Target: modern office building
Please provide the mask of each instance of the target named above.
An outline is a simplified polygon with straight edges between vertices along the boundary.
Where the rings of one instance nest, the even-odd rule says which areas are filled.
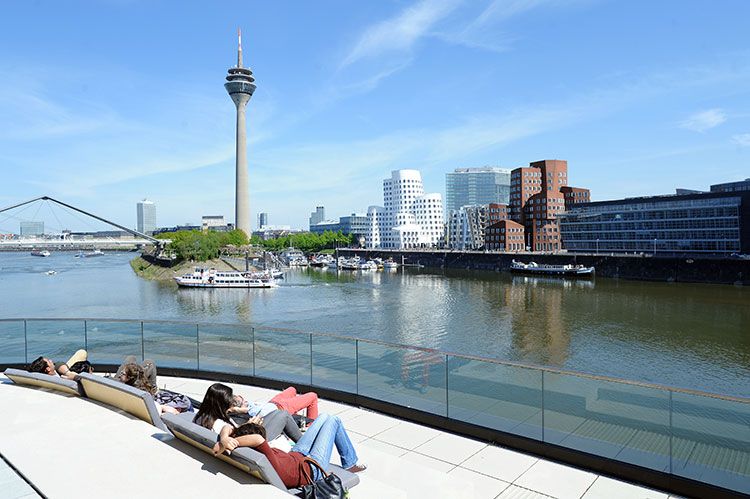
[[[268,213],[264,212],[262,212],[258,214],[258,228],[261,229],[266,226],[269,225]]]
[[[710,187],[710,192],[733,192],[750,191],[750,178],[743,181],[732,182],[712,185]]]
[[[320,222],[309,227],[309,231],[315,234],[322,234],[327,231],[333,232],[337,232],[341,229],[341,225],[340,221],[332,220],[324,220]]]
[[[445,209],[447,214],[458,210],[463,206],[470,206],[487,205],[491,203],[501,203],[505,204],[509,203],[510,185],[510,170],[490,166],[477,168],[457,168],[451,173],[446,173],[446,198]]]
[[[156,205],[151,201],[145,199],[137,203],[137,231],[144,234],[151,235],[156,229]]]
[[[487,223],[488,206],[464,206],[457,210],[454,210],[449,213],[446,229],[446,246],[451,249],[464,250],[479,250],[484,248],[485,240],[485,230]]]
[[[224,86],[236,107],[236,171],[235,214],[235,226],[249,236],[251,234],[250,219],[248,175],[246,137],[246,107],[256,88],[255,81],[251,70],[243,67],[241,39],[241,33],[238,29],[238,51],[237,66],[229,69]]]
[[[434,247],[442,243],[444,236],[443,205],[441,193],[425,194],[420,172],[416,170],[396,170],[391,172],[391,177],[383,180],[383,192],[384,206],[372,206],[368,208],[367,219],[367,233],[365,237],[365,245],[369,248],[409,248]]]
[[[309,218],[309,224],[311,232],[313,226],[322,222],[326,220],[325,215],[325,210],[324,206],[317,206],[315,212],[312,212]]]
[[[510,218],[510,209],[507,204],[497,203],[489,203],[487,211],[487,224],[490,225]]]
[[[44,234],[44,221],[21,221],[19,226],[21,236],[40,236]]]
[[[529,167],[515,168],[511,173],[511,181],[510,204],[512,220],[524,226],[527,250],[554,252],[562,249],[557,217],[561,213],[565,211],[567,206],[590,199],[590,192],[586,189],[568,187],[567,161],[562,160],[545,160],[530,163]]]
[[[559,216],[561,236],[568,251],[596,253],[603,252],[618,252],[656,254],[691,254],[724,255],[735,253],[750,253],[750,191],[735,192],[716,192],[680,195],[654,196],[578,204]]]
[[[226,223],[223,215],[204,215],[202,217],[201,224],[202,230],[213,230],[219,227],[226,227]]]

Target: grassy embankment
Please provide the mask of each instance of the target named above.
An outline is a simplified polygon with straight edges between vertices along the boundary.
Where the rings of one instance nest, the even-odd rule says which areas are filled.
[[[215,268],[218,270],[236,270],[225,262],[219,259],[214,259],[202,262],[185,261],[173,267],[169,268],[151,264],[139,256],[130,261],[130,265],[134,271],[139,277],[150,280],[165,281],[170,281],[176,276],[193,271],[196,266],[207,268]]]

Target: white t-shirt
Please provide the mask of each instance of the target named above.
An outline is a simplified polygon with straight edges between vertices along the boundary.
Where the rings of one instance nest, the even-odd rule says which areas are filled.
[[[223,427],[228,425],[233,427],[237,426],[233,424],[235,423],[228,422],[220,419],[216,419],[214,423],[212,429],[215,433],[220,433],[223,428]]]

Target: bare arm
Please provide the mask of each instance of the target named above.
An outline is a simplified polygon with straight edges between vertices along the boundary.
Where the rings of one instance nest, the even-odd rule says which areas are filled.
[[[261,435],[257,434],[253,434],[251,435],[246,435],[238,437],[236,439],[240,447],[250,447],[255,448],[262,444],[266,440]]]
[[[233,426],[226,424],[221,430],[219,436],[219,441],[213,446],[213,451],[215,455],[219,454],[225,451],[231,451],[235,449],[239,445],[238,441],[230,436],[233,429]]]

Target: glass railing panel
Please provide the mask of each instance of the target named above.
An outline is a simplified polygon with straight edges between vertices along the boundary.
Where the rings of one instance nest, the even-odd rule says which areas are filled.
[[[312,342],[312,385],[322,387],[339,390],[356,394],[356,340],[313,335]]]
[[[589,453],[661,471],[669,471],[670,440],[669,425],[669,391],[655,388],[544,371],[544,441]]]
[[[44,320],[27,320],[27,340],[28,348],[27,355],[29,363],[40,356],[48,357],[56,363],[66,362],[77,350],[85,348],[84,320]]]
[[[446,363],[445,355],[416,349],[388,346],[360,341],[358,343],[358,390],[361,395],[443,416],[447,415],[446,378]]]
[[[25,349],[24,320],[10,320],[8,321],[0,321],[0,363],[26,363]]]
[[[310,334],[271,330],[259,328],[255,328],[255,375],[262,377],[298,383],[310,384],[311,376],[311,361]]]
[[[708,397],[678,392],[673,392],[672,399],[673,451],[672,466],[672,473],[681,476],[750,494],[750,403]]]
[[[138,321],[86,320],[86,335],[89,360],[96,369],[98,363],[120,365],[126,356],[133,355],[142,362],[142,346],[141,323]]]
[[[201,324],[198,329],[199,347],[199,366],[200,370],[252,376],[253,372],[253,334],[252,327],[248,325],[209,325]]]
[[[448,360],[448,414],[450,418],[538,440],[542,440],[542,374],[541,370],[501,364],[455,356],[450,356]]]
[[[144,354],[144,359],[153,359],[158,367],[169,367],[174,368],[197,369],[197,324],[159,322],[143,322]]]

